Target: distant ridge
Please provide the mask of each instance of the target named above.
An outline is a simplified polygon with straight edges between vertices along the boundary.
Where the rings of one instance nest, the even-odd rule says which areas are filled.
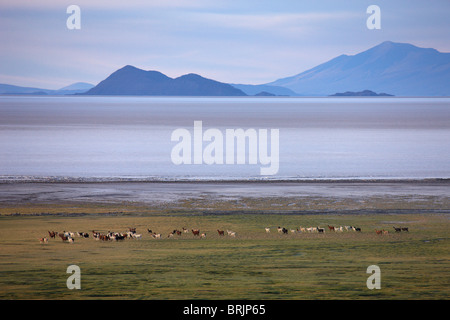
[[[385,93],[376,93],[370,90],[363,90],[365,91],[355,92],[347,91],[343,93],[336,93],[329,96],[338,96],[336,97],[343,96],[393,96],[393,95]]]
[[[189,74],[173,79],[157,71],[147,71],[128,65],[113,73],[108,77],[93,88],[84,93],[87,95],[138,95],[161,96],[247,96],[244,92],[228,84],[205,78],[195,74]]]
[[[272,96],[328,96],[355,95],[369,88],[374,92],[387,92],[396,96],[450,96],[450,53],[443,53],[431,48],[422,48],[406,43],[398,43],[386,41],[367,50],[354,55],[341,55],[315,67],[293,76],[279,79],[270,83],[257,85],[245,84],[228,84],[205,78],[196,74],[189,74],[176,78],[171,78],[158,71],[147,71],[128,65],[116,71],[95,86],[84,83],[78,83],[56,90],[28,87],[23,87],[7,84],[0,84],[0,94],[63,95],[81,94],[92,95],[149,95],[172,96]]]
[[[34,93],[43,94],[49,94],[54,90],[49,90],[40,88],[28,87],[23,87],[14,85],[6,84],[0,84],[0,94],[36,94]]]
[[[411,44],[386,41],[363,52],[353,55],[342,55],[294,76],[283,78],[267,84],[275,86],[282,86],[304,95],[328,95],[338,92],[344,92],[350,89],[357,91],[362,91],[368,88],[376,92],[388,92],[397,96],[450,96],[450,53],[442,53],[434,49],[416,47]]]
[[[73,94],[85,92],[94,86],[94,85],[87,83],[82,82],[78,82],[57,90],[29,87],[25,87],[6,84],[0,84],[0,94],[9,95],[7,94],[14,95],[73,95]]]
[[[234,87],[241,90],[248,95],[252,96],[255,95],[259,95],[259,93],[264,92],[269,93],[273,95],[280,96],[299,96],[301,95],[297,93],[288,88],[283,87],[279,86],[263,85],[238,84],[230,84]]]
[[[57,91],[67,91],[82,90],[86,91],[94,87],[94,85],[89,83],[83,82],[78,82],[62,88]]]

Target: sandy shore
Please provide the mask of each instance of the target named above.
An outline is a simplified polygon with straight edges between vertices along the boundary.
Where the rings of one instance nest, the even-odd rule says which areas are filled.
[[[101,206],[106,209],[102,213],[120,212],[132,207],[139,212],[171,212],[178,210],[198,212],[206,214],[267,212],[285,214],[320,213],[450,213],[450,182],[446,180],[438,181],[370,181],[280,182],[128,182],[82,183],[14,183],[0,184],[0,214],[22,214],[19,208],[30,207],[41,207],[50,210],[59,206],[65,208],[64,213],[73,208],[73,212],[81,213],[80,206]],[[39,214],[37,209],[32,213]]]

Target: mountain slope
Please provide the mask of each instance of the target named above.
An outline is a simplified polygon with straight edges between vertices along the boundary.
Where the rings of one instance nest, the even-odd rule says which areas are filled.
[[[368,50],[352,56],[342,55],[311,69],[291,77],[282,78],[267,85],[283,86],[301,94],[326,95],[337,92],[370,90],[380,92],[388,92],[398,96],[450,96],[450,53],[442,53],[434,49],[420,48],[410,44],[386,41]]]
[[[16,94],[20,95],[24,94],[37,95],[69,95],[86,92],[86,91],[94,86],[91,84],[79,82],[80,83],[75,83],[60,89],[56,90],[47,89],[30,87],[24,87],[6,84],[0,84],[0,94]]]
[[[277,86],[261,85],[239,84],[229,84],[236,88],[241,90],[248,95],[256,95],[262,92],[265,92],[270,93],[274,95],[281,96],[300,96],[297,93],[285,87]]]
[[[85,93],[88,95],[149,95],[172,96],[245,96],[245,93],[227,84],[204,78],[195,74],[189,74],[173,79],[157,71],[145,71],[129,65],[116,71],[96,86]]]
[[[0,84],[0,94],[33,94],[37,93],[38,94],[52,94],[53,90],[44,89],[40,88],[28,87],[24,87],[6,84]]]
[[[92,84],[84,82],[77,82],[65,87],[59,89],[58,91],[78,91],[82,90],[86,91],[94,87]]]

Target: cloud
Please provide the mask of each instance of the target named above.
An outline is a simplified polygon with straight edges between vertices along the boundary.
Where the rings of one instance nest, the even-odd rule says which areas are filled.
[[[130,0],[126,1],[116,0],[49,0],[16,0],[12,1],[6,1],[0,2],[0,8],[7,9],[35,9],[44,10],[62,8],[60,7],[66,8],[70,5],[75,4],[82,8],[91,9],[101,9],[105,10],[116,9],[127,9],[136,8],[140,9],[153,8],[203,8],[212,5],[213,2],[206,0],[188,0],[190,1],[182,0]]]
[[[425,8],[416,4],[407,7],[408,11],[404,13],[402,5],[389,1],[380,1],[383,20],[381,32],[369,32],[366,27],[366,5],[358,1],[340,2],[324,0],[318,1],[228,0],[164,0],[160,1],[142,0],[121,1],[117,0],[16,0],[0,2],[0,39],[2,46],[0,53],[0,69],[2,74],[18,80],[29,78],[34,80],[43,79],[72,79],[79,81],[98,82],[123,65],[130,64],[146,69],[158,70],[172,77],[191,72],[222,81],[246,83],[261,83],[301,72],[340,54],[354,54],[386,40],[409,42],[416,44],[427,42],[427,46],[442,50],[448,46],[449,21],[444,10],[440,12],[435,8]],[[66,29],[66,7],[74,3],[81,7],[81,30],[71,31]]]
[[[245,30],[252,30],[269,31],[272,29],[277,29],[290,28],[295,26],[300,27],[313,27],[321,24],[326,25],[360,17],[360,13],[348,11],[342,12],[318,12],[296,13],[274,13],[246,14],[224,13],[189,13],[191,20],[200,23],[205,23],[211,26]]]

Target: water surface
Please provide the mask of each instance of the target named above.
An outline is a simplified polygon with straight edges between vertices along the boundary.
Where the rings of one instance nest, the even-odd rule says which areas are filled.
[[[137,97],[80,97],[0,96],[0,175],[2,180],[15,179],[42,179],[53,177],[101,179],[122,178],[158,180],[192,179],[196,180],[259,179],[398,179],[450,178],[450,98],[277,98]],[[243,128],[265,129],[276,128],[280,131],[279,172],[274,176],[260,176],[260,165],[173,165],[170,152],[176,143],[171,141],[171,133],[178,128],[185,128],[192,131],[194,120],[202,120],[204,129],[215,128],[221,130]]]

